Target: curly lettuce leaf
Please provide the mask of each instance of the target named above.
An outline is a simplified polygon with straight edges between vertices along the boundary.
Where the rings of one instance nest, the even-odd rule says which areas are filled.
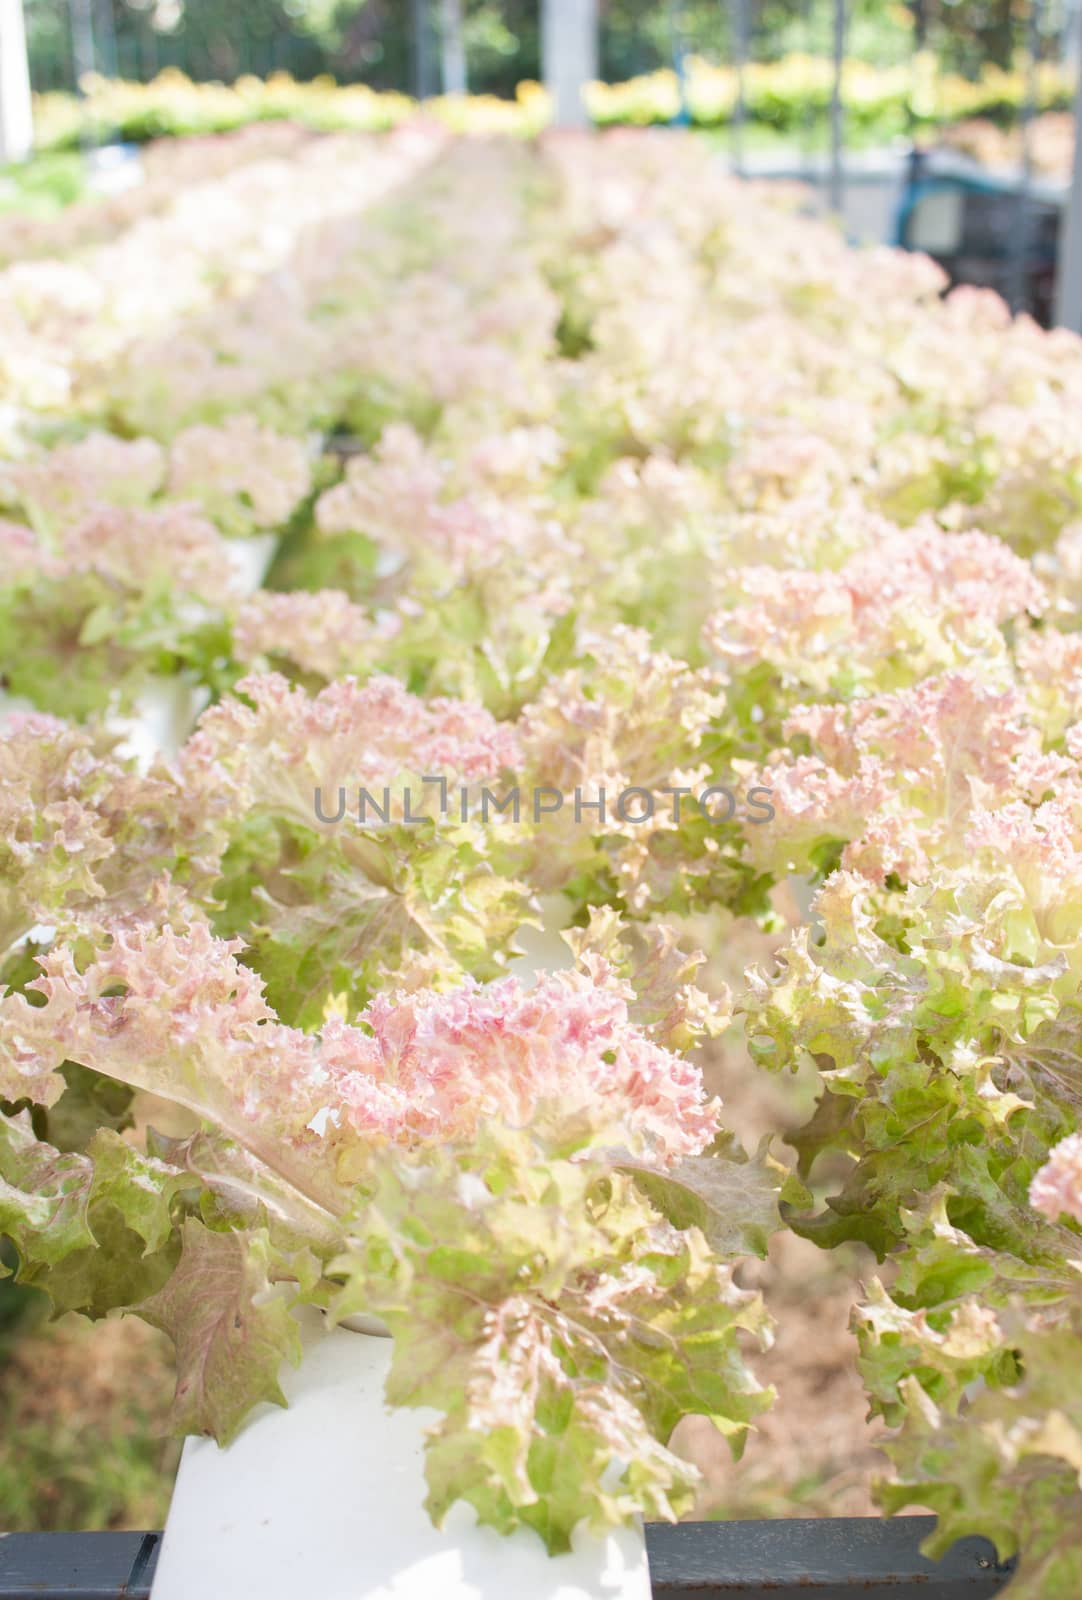
[[[294,827],[252,827],[246,832],[254,847],[248,856],[241,836],[224,863],[226,870],[216,892],[221,905],[214,926],[226,936],[241,932],[246,942],[245,962],[264,979],[269,1000],[283,1020],[306,1029],[320,1025],[331,999],[344,999],[351,1015],[360,1010],[388,978],[397,982],[400,969],[409,964],[432,980],[456,978],[467,972],[481,978],[495,977],[507,961],[516,931],[532,917],[527,887],[502,869],[495,845],[476,827],[442,828],[429,817],[416,825],[366,831],[353,827],[329,835]]]
[[[174,1203],[181,1190],[191,1185],[191,1177],[136,1149],[105,1127],[93,1137],[85,1154],[59,1151],[36,1136],[28,1111],[11,1118],[0,1117],[0,1232],[10,1235],[20,1256],[18,1281],[46,1289],[57,1311],[77,1310],[99,1317],[116,1307],[137,1305],[163,1284],[176,1262]]]
[[[826,1245],[860,1237],[881,1255],[906,1237],[904,1213],[940,1182],[951,1190],[950,1216],[979,1242],[1027,1257],[1040,1224],[1029,1203],[1029,1185],[1052,1145],[1073,1127],[1082,1107],[1082,1078],[1070,1068],[1068,1043],[1078,1018],[1079,985],[1064,954],[1030,942],[1017,891],[995,874],[943,869],[926,885],[910,885],[903,894],[875,889],[852,873],[838,872],[824,885],[814,905],[822,927],[816,944],[806,928],[793,937],[780,970],[769,979],[753,973],[744,1005],[752,1054],[766,1066],[794,1067],[809,1055],[820,1069],[826,1092],[814,1117],[795,1138],[805,1175],[824,1150],[844,1151],[854,1162],[822,1215],[797,1225]]]
[[[939,1518],[927,1552],[939,1557],[960,1537],[979,1533],[992,1540],[1002,1560],[1021,1552],[1010,1592],[1028,1600],[1072,1600],[1082,1581],[1082,1299],[1077,1288],[1059,1317],[1026,1317],[1016,1308],[997,1318],[974,1306],[966,1326],[956,1315],[945,1337],[923,1330],[918,1342],[922,1352],[938,1344],[929,1372],[928,1358],[897,1383],[906,1416],[898,1437],[886,1447],[897,1476],[879,1491],[886,1510],[893,1511],[914,1503],[931,1507]],[[987,1381],[963,1400],[950,1393],[974,1363]],[[939,1403],[933,1395],[945,1385],[948,1392]],[[947,1361],[955,1368],[937,1381]]]
[[[631,1017],[667,1048],[687,1049],[700,1039],[717,1037],[727,1028],[731,1015],[729,991],[708,994],[693,982],[706,957],[701,953],[690,954],[680,948],[678,932],[669,925],[625,923],[614,908],[590,906],[587,926],[563,934],[580,967],[597,982],[621,981],[630,986],[634,996],[629,1008]]]
[[[428,1507],[438,1522],[458,1498],[473,1504],[481,1520],[507,1532],[524,1525],[535,1529],[553,1552],[567,1548],[577,1523],[600,1531],[636,1513],[672,1520],[690,1506],[697,1474],[665,1446],[677,1422],[686,1415],[706,1415],[738,1454],[751,1421],[771,1400],[744,1365],[740,1335],[767,1338],[765,1313],[756,1296],[740,1290],[697,1228],[680,1233],[660,1217],[631,1182],[589,1155],[597,1128],[542,1144],[538,1133],[493,1129],[481,1133],[469,1149],[431,1151],[422,1159],[392,1153],[376,1167],[372,1199],[361,1209],[349,1248],[330,1268],[347,1280],[332,1315],[363,1309],[385,1319],[396,1342],[387,1393],[391,1404],[436,1407],[445,1414],[427,1444]]]

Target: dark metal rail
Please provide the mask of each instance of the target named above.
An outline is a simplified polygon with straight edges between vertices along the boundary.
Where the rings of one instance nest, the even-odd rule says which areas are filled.
[[[847,1600],[858,1595],[882,1595],[893,1600],[985,1600],[1005,1587],[1011,1570],[997,1565],[993,1546],[981,1538],[963,1539],[938,1563],[921,1555],[919,1546],[936,1525],[933,1517],[904,1517],[887,1520],[865,1518],[740,1521],[647,1526],[647,1540],[655,1600],[675,1600],[679,1597],[741,1596],[745,1600],[778,1600],[778,1596],[814,1596],[821,1600]]]
[[[741,1596],[745,1600],[774,1600],[786,1596],[844,1600],[857,1595],[882,1594],[892,1600],[982,1600],[996,1594],[1008,1581],[1010,1570],[996,1565],[993,1548],[982,1539],[964,1539],[939,1563],[921,1556],[919,1546],[935,1524],[930,1516],[891,1519],[810,1519],[649,1525],[647,1539],[655,1600]],[[58,1533],[0,1535],[0,1600],[148,1600],[161,1537],[158,1533]],[[233,1600],[206,1594],[196,1600]]]

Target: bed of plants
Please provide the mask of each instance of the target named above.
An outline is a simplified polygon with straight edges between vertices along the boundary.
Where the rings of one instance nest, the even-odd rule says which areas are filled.
[[[292,1309],[377,1313],[395,1336],[388,1400],[441,1411],[426,1454],[431,1514],[462,1498],[500,1530],[529,1525],[560,1550],[577,1524],[679,1516],[691,1506],[696,1472],[667,1445],[680,1418],[705,1415],[736,1451],[772,1396],[754,1374],[770,1323],[739,1269],[782,1226],[829,1248],[858,1239],[883,1261],[855,1318],[868,1401],[894,1428],[883,1507],[932,1506],[941,1546],[974,1531],[1023,1556],[1018,1594],[1073,1597],[1082,1576],[1082,784],[1082,341],[1009,316],[994,295],[944,288],[932,262],[884,250],[855,253],[787,196],[732,184],[695,140],[666,135],[460,141],[431,123],[377,138],[348,134],[174,150],[157,189],[103,236],[75,231],[0,270],[0,657],[3,667],[0,1085],[0,1229],[58,1311],[135,1313],[175,1341],[177,1427],[229,1440],[300,1352]],[[750,1071],[818,1070],[820,1096],[806,1128],[746,1153],[705,1088],[695,1046],[731,1027],[746,1039]],[[690,916],[724,912],[729,930],[780,925],[782,899],[807,907],[775,966],[713,993],[684,931]],[[263,588],[248,555],[277,548]]]
[[[1033,169],[1040,178],[1068,182],[1072,173],[1075,139],[1074,116],[1068,112],[1047,111],[1033,120],[1029,131],[1029,153]],[[972,157],[983,165],[1004,167],[1020,165],[1023,153],[1021,128],[1005,128],[984,117],[963,120],[945,131],[944,142]]]
[[[72,150],[85,140],[118,138],[137,143],[164,137],[223,132],[258,122],[288,119],[322,130],[376,131],[392,128],[416,113],[416,103],[403,93],[373,90],[363,84],[338,85],[329,77],[303,83],[282,72],[265,79],[242,77],[234,84],[194,83],[175,69],[164,70],[149,84],[91,77],[84,100],[56,92],[37,97],[36,118],[39,149]],[[856,56],[845,62],[844,83],[848,142],[884,141],[971,118],[989,119],[994,128],[1015,123],[1027,92],[1025,72],[988,65],[972,79],[942,68],[930,54],[901,65],[874,65]],[[687,59],[685,88],[668,66],[618,83],[593,83],[586,91],[587,107],[598,126],[668,124],[685,111],[693,126],[720,129],[731,123],[739,94],[736,69],[694,56]],[[792,53],[777,61],[751,61],[744,72],[745,112],[752,135],[793,139],[827,127],[833,84],[833,66],[829,56]],[[425,109],[459,131],[536,133],[549,117],[547,96],[538,83],[523,81],[512,100],[487,94],[431,100]],[[1065,67],[1045,62],[1036,81],[1038,108],[1050,112],[1070,109],[1075,79]]]

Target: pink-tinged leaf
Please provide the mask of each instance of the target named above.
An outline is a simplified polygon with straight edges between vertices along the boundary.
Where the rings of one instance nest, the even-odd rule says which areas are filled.
[[[261,1401],[286,1404],[277,1378],[284,1359],[296,1365],[302,1356],[299,1331],[289,1309],[294,1293],[285,1285],[276,1291],[273,1285],[274,1256],[266,1230],[217,1233],[190,1219],[183,1227],[181,1260],[163,1288],[140,1307],[140,1315],[173,1339],[177,1360],[177,1383],[172,1418],[178,1432],[212,1435],[223,1446],[234,1437],[248,1412]]]

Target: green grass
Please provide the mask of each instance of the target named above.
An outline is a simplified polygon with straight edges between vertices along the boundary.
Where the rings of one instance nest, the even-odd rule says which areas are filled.
[[[111,1529],[161,1527],[168,1507],[171,1479],[164,1469],[162,1442],[151,1436],[148,1417],[134,1408],[118,1423],[88,1435],[84,1426],[63,1421],[20,1424],[12,1406],[0,1407],[0,1430],[6,1442],[0,1446],[0,1522],[5,1532],[50,1531],[101,1531]]]
[[[36,216],[50,216],[86,194],[84,158],[78,152],[36,154],[24,163],[0,167],[0,214],[7,212],[21,212]]]
[[[172,1377],[167,1340],[132,1319],[93,1324],[77,1316],[47,1324],[42,1296],[0,1338],[0,1532],[160,1528],[167,1512],[181,1444],[166,1432]]]
[[[766,153],[789,154],[796,163],[806,153],[827,153],[831,148],[830,124],[818,120],[804,130],[778,130],[761,123],[748,122],[741,137],[745,153]],[[870,124],[845,129],[845,148],[847,152],[889,146],[898,135],[897,128],[891,125],[878,126]],[[701,136],[723,154],[730,153],[733,143],[733,132],[731,126],[717,129],[700,130]]]

